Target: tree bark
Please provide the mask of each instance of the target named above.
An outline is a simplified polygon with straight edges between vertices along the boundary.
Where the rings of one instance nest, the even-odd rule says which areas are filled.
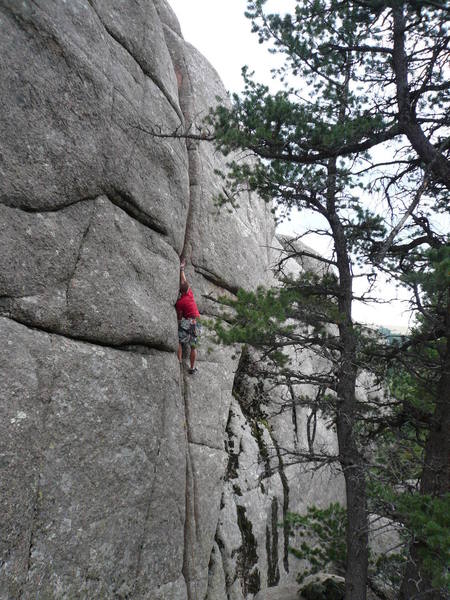
[[[429,435],[425,449],[424,467],[421,479],[420,493],[438,497],[442,496],[450,491],[450,385],[450,301],[447,306],[445,329],[446,333],[446,347],[443,357],[441,374],[437,389],[435,410]],[[420,555],[424,543],[420,540],[415,540],[410,546],[410,554],[400,592],[400,600],[444,600],[449,597],[433,587],[430,577],[422,568]]]
[[[339,459],[345,479],[347,504],[347,529],[346,533],[347,557],[345,580],[345,600],[365,600],[367,592],[368,546],[368,521],[365,468],[363,458],[359,452],[355,435],[355,423],[357,415],[357,406],[355,394],[357,373],[356,362],[356,333],[354,329],[351,315],[352,305],[352,277],[349,256],[344,229],[335,208],[336,190],[336,159],[331,159],[328,164],[327,209],[327,215],[333,234],[337,266],[339,274],[339,293],[338,306],[340,315],[339,334],[342,348],[341,353],[337,389],[336,426],[339,449]]]
[[[411,101],[408,77],[408,59],[405,48],[405,20],[403,3],[398,2],[393,8],[393,66],[396,84],[396,92],[399,115],[399,123],[401,131],[406,135],[412,146],[420,158],[429,168],[435,179],[450,189],[450,161],[440,152],[434,146],[426,136],[417,121],[414,107]]]

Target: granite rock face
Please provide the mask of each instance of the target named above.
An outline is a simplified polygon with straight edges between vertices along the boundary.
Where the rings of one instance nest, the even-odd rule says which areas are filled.
[[[0,333],[0,600],[38,599],[249,600],[269,588],[292,585],[297,567],[287,552],[287,532],[278,526],[287,510],[300,510],[307,504],[342,497],[342,483],[331,473],[314,474],[286,464],[280,449],[302,443],[308,415],[276,410],[278,396],[266,397],[256,413],[250,407],[258,382],[242,375],[242,350],[218,347],[206,332],[199,353],[199,375],[192,379],[176,360],[177,326],[174,305],[177,297],[179,255],[188,257],[187,274],[203,316],[214,316],[218,309],[209,297],[273,282],[270,270],[274,230],[270,211],[254,197],[243,197],[235,213],[219,212],[212,201],[222,182],[214,171],[225,163],[207,143],[154,135],[189,126],[226,93],[215,70],[183,37],[177,20],[166,0],[70,0],[0,0]],[[334,435],[319,423],[316,433],[332,446]]]

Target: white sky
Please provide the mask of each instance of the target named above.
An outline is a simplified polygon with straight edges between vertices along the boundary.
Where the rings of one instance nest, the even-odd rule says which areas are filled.
[[[258,76],[265,79],[268,84],[270,80],[270,68],[268,64],[268,54],[265,46],[259,45],[256,35],[251,33],[251,25],[249,20],[245,18],[246,0],[168,0],[179,20],[184,38],[195,46],[210,62],[218,72],[226,88],[231,91],[238,91],[242,88],[241,67],[246,64],[256,71]],[[292,0],[271,0],[268,5],[274,7],[279,11],[286,10],[292,5]]]
[[[257,79],[271,86],[270,68],[274,65],[272,56],[268,53],[265,45],[260,45],[255,34],[251,34],[251,25],[249,20],[245,18],[246,0],[168,0],[179,20],[184,38],[198,49],[209,61],[218,72],[226,88],[234,93],[242,89],[241,67],[247,65],[256,72]],[[392,301],[388,304],[366,305],[355,303],[354,316],[357,320],[367,323],[379,324],[392,329],[408,327],[410,314],[405,312],[406,305],[398,301]],[[292,220],[281,225],[279,229],[283,233],[294,235],[304,231],[306,215],[296,214]],[[381,282],[378,290],[374,292],[390,299],[395,297],[397,293],[396,289],[385,282]],[[279,11],[286,10],[293,0],[271,0],[272,7]],[[326,246],[311,240],[304,240],[311,246],[316,247],[319,252],[326,253]],[[356,286],[363,284],[362,280],[356,280]]]

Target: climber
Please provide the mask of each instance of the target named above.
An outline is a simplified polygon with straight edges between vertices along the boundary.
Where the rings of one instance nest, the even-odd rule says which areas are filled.
[[[198,319],[200,315],[192,291],[189,286],[184,272],[185,266],[185,260],[182,256],[180,260],[180,286],[179,297],[175,305],[178,321],[178,330],[179,342],[177,355],[181,365],[182,361],[183,345],[190,344],[190,364],[189,373],[193,374],[198,371],[195,365],[197,354],[197,345],[201,330],[201,326]]]

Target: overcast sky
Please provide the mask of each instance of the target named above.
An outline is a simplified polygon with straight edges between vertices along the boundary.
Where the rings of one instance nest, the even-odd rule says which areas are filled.
[[[249,20],[245,18],[246,0],[168,0],[178,18],[184,38],[198,49],[209,61],[217,71],[228,90],[238,92],[242,88],[241,67],[247,65],[256,72],[258,80],[272,86],[270,70],[274,63],[265,46],[258,43],[257,36],[251,33],[251,25]],[[404,312],[405,304],[398,302],[392,302],[388,304],[372,306],[356,304],[354,312],[355,319],[368,323],[374,323],[393,328],[403,328],[408,326],[409,314]],[[283,233],[298,234],[302,232],[301,223],[306,223],[300,214],[287,223],[283,224],[280,229]],[[268,0],[278,11],[287,10],[293,0]],[[380,287],[384,295],[391,298],[397,294],[396,289],[383,282]],[[309,244],[325,253],[325,248],[308,239]],[[356,284],[362,284],[361,280],[356,280]]]
[[[246,6],[246,0],[169,0],[170,4],[178,17],[184,38],[195,46],[211,63],[220,75],[227,89],[233,91],[238,91],[242,88],[241,67],[245,64],[257,69],[259,76],[269,78],[269,70],[267,66],[267,53],[264,47],[258,44],[257,37],[251,33],[251,25],[249,20],[245,18],[244,13]],[[278,11],[292,3],[288,0],[277,0]]]

